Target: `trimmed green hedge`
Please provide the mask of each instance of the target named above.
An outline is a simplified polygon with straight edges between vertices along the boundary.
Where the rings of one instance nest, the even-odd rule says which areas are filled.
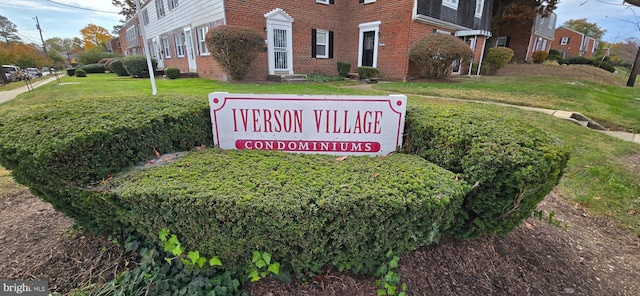
[[[458,217],[458,226],[452,233],[459,237],[475,237],[485,234],[501,234],[508,233],[530,216],[538,204],[559,181],[569,157],[568,147],[558,145],[557,141],[540,130],[519,121],[498,116],[494,113],[470,108],[429,105],[428,107],[415,107],[407,110],[405,129],[405,147],[408,153],[416,154],[455,173],[461,174],[462,178],[475,187],[465,198],[464,206]]]
[[[87,72],[85,73],[105,73],[105,68],[104,64],[98,63],[94,64],[91,64],[85,65],[80,68],[85,71]]]
[[[226,267],[245,267],[250,261],[253,250],[265,251],[294,271],[317,270],[326,265],[350,268],[356,272],[372,272],[388,259],[384,256],[390,249],[401,254],[438,240],[441,231],[449,228],[469,186],[451,173],[414,155],[396,154],[384,158],[360,157],[349,157],[341,161],[330,155],[305,155],[279,152],[218,150],[210,149],[191,153],[171,164],[136,171],[112,180],[112,199],[118,199],[126,207],[123,212],[129,224],[148,237],[156,237],[161,228],[167,228],[178,236],[187,249],[198,250],[208,256],[219,255]]]
[[[113,219],[101,200],[93,201],[86,190],[88,185],[95,184],[144,160],[155,157],[154,150],[164,153],[187,150],[202,144],[212,146],[212,138],[208,102],[199,97],[170,95],[172,96],[148,96],[132,98],[104,98],[61,100],[46,104],[28,107],[0,117],[0,163],[11,172],[16,181],[29,187],[34,193],[83,225],[96,230],[108,230]],[[95,211],[103,211],[106,216],[92,216]],[[102,207],[94,208],[94,201]]]
[[[116,74],[119,76],[127,76],[129,75],[123,64],[122,60],[121,59],[117,59],[113,61],[109,64],[110,73],[111,72]]]
[[[249,151],[222,151],[214,149],[191,153],[175,162],[138,171],[131,168],[161,154],[187,150],[200,145],[213,146],[208,101],[201,97],[171,95],[128,98],[107,98],[56,100],[45,104],[27,107],[0,118],[0,164],[11,171],[16,181],[30,187],[32,192],[84,226],[95,231],[115,231],[132,227],[153,241],[164,227],[176,234],[188,249],[219,256],[228,268],[243,268],[252,250],[266,251],[295,270],[317,270],[326,264],[352,269],[358,272],[371,272],[387,259],[384,255],[390,250],[401,254],[436,240],[441,233],[465,237],[508,232],[521,223],[558,181],[569,157],[567,150],[546,134],[526,124],[470,108],[433,106],[411,108],[407,111],[405,150],[413,155],[395,154],[385,158],[350,157],[338,162],[335,156],[305,155]]]
[[[149,68],[148,69],[147,58],[143,55],[135,55],[133,56],[129,56],[125,57],[121,60],[125,69],[131,77],[140,78],[146,78],[150,77]],[[152,57],[151,61],[153,72],[157,66],[157,61]]]

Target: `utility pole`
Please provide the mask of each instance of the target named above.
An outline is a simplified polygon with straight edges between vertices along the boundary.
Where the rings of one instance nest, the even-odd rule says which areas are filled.
[[[46,48],[46,44],[43,38],[42,32],[37,15],[35,18],[37,23],[36,26],[39,31],[41,39],[43,46],[43,50],[47,59],[48,59],[47,49]]]

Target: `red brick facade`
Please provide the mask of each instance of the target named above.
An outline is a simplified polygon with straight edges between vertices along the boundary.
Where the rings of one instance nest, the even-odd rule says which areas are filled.
[[[551,48],[559,50],[565,59],[578,56],[584,56],[588,58],[594,57],[597,55],[598,41],[581,33],[565,27],[556,28],[555,35],[555,39],[551,46]]]
[[[379,24],[377,27],[375,65],[380,71],[380,75],[383,79],[394,80],[402,80],[414,75],[419,75],[420,71],[408,58],[408,51],[413,42],[438,31],[454,34],[455,30],[412,20],[414,13],[414,0],[380,0],[367,4],[356,1],[328,1],[336,4],[327,4],[309,0],[252,1],[240,0],[225,0],[224,7],[226,24],[253,28],[262,33],[267,41],[267,19],[264,15],[273,12],[282,13],[293,19],[291,23],[292,65],[292,72],[298,74],[318,73],[328,75],[337,75],[337,61],[345,61],[351,63],[351,72],[356,72],[359,62],[359,51],[361,46],[361,24]],[[333,36],[332,57],[324,58],[313,57],[312,51],[315,47],[312,43],[313,29],[329,31]],[[223,80],[226,76],[211,56],[196,55],[197,71],[201,77]],[[260,52],[246,78],[250,80],[265,80],[270,72],[269,59],[269,51]],[[189,71],[188,57],[177,57],[175,53],[175,37],[168,31],[170,45],[173,55],[163,60],[165,67],[178,67],[184,72]],[[480,60],[484,46],[484,35],[473,39],[476,43],[476,62]],[[197,40],[197,34],[193,28],[193,41]],[[188,1],[179,5],[189,5]],[[451,26],[460,28],[459,24]],[[368,28],[362,30],[372,31]]]

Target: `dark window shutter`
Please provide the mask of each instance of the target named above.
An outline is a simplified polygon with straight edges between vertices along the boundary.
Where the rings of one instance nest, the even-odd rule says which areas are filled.
[[[507,37],[505,45],[505,47],[509,47],[510,41],[510,37]]]
[[[567,39],[567,43],[568,45],[570,41],[570,37],[568,37]]]
[[[359,3],[364,3],[364,0],[359,0]]]
[[[333,58],[334,40],[334,33],[333,31],[329,31],[329,46],[328,50],[329,50],[328,54],[329,58]]]
[[[313,58],[315,58],[317,54],[316,51],[316,29],[312,29],[311,32],[311,54]]]
[[[334,4],[334,0],[330,0],[329,3],[330,4]]]

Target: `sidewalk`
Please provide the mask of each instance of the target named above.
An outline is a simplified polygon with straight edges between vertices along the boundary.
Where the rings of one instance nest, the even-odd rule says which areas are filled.
[[[497,105],[505,107],[511,107],[531,111],[544,113],[562,119],[567,120],[590,129],[595,130],[616,138],[626,141],[634,142],[640,144],[640,134],[614,131],[609,131],[596,122],[580,113],[571,111],[557,110],[539,108],[514,105],[484,101],[478,101],[450,98],[431,96],[421,95],[421,97],[442,99],[466,102],[470,102],[486,104]]]
[[[22,93],[29,91],[27,85],[22,81],[18,82],[12,82],[24,85],[20,87],[12,90],[0,91],[0,104],[13,99]],[[52,81],[55,81],[56,79],[55,75],[48,75],[45,79],[32,83],[33,88],[40,87],[38,86],[44,85]],[[59,74],[58,77],[61,77],[65,75]]]

